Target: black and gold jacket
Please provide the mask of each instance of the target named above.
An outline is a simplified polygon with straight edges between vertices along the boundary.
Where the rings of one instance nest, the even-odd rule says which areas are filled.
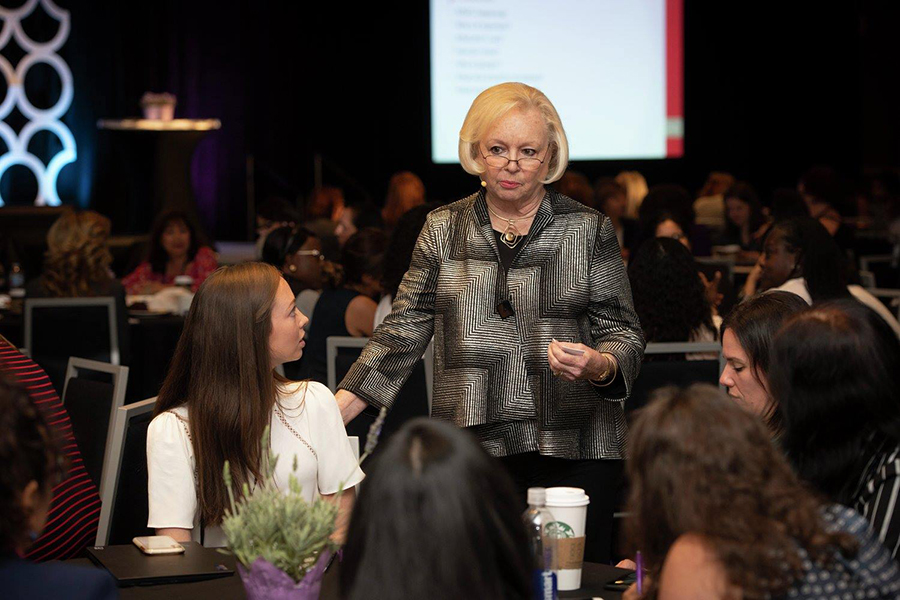
[[[434,380],[432,415],[471,429],[491,455],[502,456],[534,451],[547,455],[572,459],[622,458],[626,427],[623,406],[642,362],[644,342],[613,226],[606,216],[548,188],[528,234],[507,273],[502,266],[483,191],[431,212],[416,244],[409,269],[401,283],[390,313],[338,387],[355,393],[375,407],[390,407],[434,334]],[[620,370],[615,383],[603,389],[587,381],[568,382],[552,376],[546,349],[553,338],[565,342],[579,342],[616,356]],[[504,319],[497,307],[506,300],[515,312]]]

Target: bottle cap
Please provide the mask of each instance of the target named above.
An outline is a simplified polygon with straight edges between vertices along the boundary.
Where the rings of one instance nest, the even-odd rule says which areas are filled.
[[[540,506],[544,506],[546,503],[546,489],[542,487],[534,487],[528,488],[527,495],[527,502],[529,505]]]

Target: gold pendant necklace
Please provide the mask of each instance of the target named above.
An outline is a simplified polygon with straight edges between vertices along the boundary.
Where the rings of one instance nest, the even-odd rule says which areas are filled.
[[[507,222],[507,227],[500,237],[501,242],[509,248],[514,249],[523,238],[515,227],[515,222],[527,219],[533,216],[539,208],[541,204],[530,214],[511,219],[503,216],[494,211],[486,200],[485,202],[490,213],[499,219]]]

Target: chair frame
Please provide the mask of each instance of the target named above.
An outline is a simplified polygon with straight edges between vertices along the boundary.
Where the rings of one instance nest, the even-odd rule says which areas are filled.
[[[336,361],[339,348],[361,348],[365,347],[370,338],[366,337],[331,336],[326,339],[327,384],[332,393],[336,393],[337,389],[336,370]],[[428,408],[430,414],[432,409],[433,387],[433,351],[430,344],[421,358],[424,362]]]
[[[112,297],[93,297],[91,298],[26,298],[24,304],[24,344],[27,355],[33,358],[34,352],[32,341],[33,327],[33,309],[45,307],[51,308],[70,307],[82,307],[95,306],[106,307],[110,330],[110,363],[114,365],[121,365],[120,349],[118,342],[118,333],[116,309],[116,299]]]
[[[672,354],[707,353],[715,352],[718,356],[719,370],[720,377],[725,367],[725,360],[720,342],[716,341],[714,342],[699,342],[651,343],[647,344],[644,353],[646,355]],[[724,390],[724,386],[718,386]]]
[[[112,441],[108,445],[104,460],[103,470],[100,493],[101,497],[101,508],[95,546],[104,546],[108,544],[111,523],[117,492],[117,487],[121,470],[127,424],[133,418],[152,411],[155,407],[157,396],[119,407],[116,412],[111,431]]]
[[[114,424],[119,409],[124,406],[128,379],[129,367],[74,357],[70,357],[67,368],[62,396],[63,405],[66,405],[67,392],[69,381],[76,376],[77,372],[83,370],[106,373],[111,375],[113,380],[113,400],[111,407],[103,460],[101,467],[101,479],[100,484],[101,503],[104,496],[104,486],[107,482],[106,470],[110,460],[114,437]]]

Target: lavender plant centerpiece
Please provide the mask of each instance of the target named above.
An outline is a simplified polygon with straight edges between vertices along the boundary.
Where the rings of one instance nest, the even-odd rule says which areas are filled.
[[[228,490],[230,507],[223,518],[222,527],[228,542],[228,549],[237,559],[239,572],[249,600],[313,600],[318,598],[324,573],[338,547],[331,537],[335,530],[338,503],[318,498],[309,503],[302,497],[300,485],[293,473],[289,477],[288,490],[279,490],[274,481],[275,468],[279,457],[273,454],[269,446],[269,431],[267,427],[261,443],[267,459],[263,468],[264,479],[251,491],[246,483],[243,487],[241,499],[235,501],[229,462],[225,463],[223,476]],[[360,464],[372,453],[378,441],[386,412],[383,408],[369,431]],[[297,460],[295,455],[292,471],[297,471]]]

